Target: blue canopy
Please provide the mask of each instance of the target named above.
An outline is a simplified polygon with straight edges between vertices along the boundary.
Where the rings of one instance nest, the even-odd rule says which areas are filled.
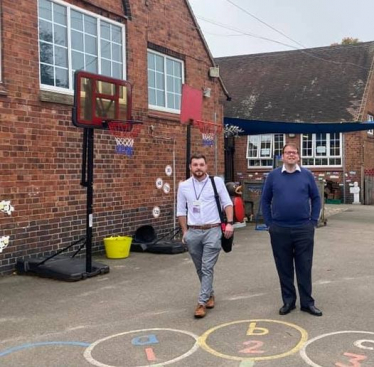
[[[224,125],[231,125],[239,127],[242,131],[238,135],[254,135],[263,134],[284,133],[288,134],[293,133],[293,134],[322,133],[333,133],[361,131],[374,129],[374,121],[360,122],[320,122],[316,123],[304,122],[289,122],[271,121],[249,120],[225,117],[224,120]]]

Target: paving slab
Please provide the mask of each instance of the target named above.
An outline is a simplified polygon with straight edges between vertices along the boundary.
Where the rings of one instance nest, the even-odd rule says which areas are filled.
[[[356,366],[374,366],[374,267],[374,224],[374,206],[330,205],[326,208],[327,226],[317,228],[313,276],[313,295],[324,316],[315,317],[300,311],[299,307],[286,316],[280,316],[277,311],[281,305],[280,289],[267,231],[256,231],[253,224],[236,230],[234,250],[229,254],[221,254],[215,274],[216,307],[203,319],[193,319],[199,285],[189,254],[161,255],[145,253],[131,253],[128,258],[111,260],[99,256],[94,260],[110,265],[110,273],[71,283],[31,276],[10,275],[0,278],[0,367],[37,366],[75,367],[98,366],[230,366],[247,367]]]

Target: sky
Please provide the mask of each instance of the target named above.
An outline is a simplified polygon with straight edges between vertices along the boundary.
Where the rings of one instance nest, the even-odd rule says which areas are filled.
[[[318,47],[329,46],[333,43],[340,43],[343,38],[348,37],[357,38],[362,42],[374,41],[374,0],[188,0],[206,40],[213,57],[217,57],[261,53]]]

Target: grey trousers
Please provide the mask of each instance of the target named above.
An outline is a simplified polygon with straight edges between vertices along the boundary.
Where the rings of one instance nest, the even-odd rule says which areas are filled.
[[[190,228],[183,239],[187,245],[189,253],[195,266],[201,285],[198,301],[199,304],[205,304],[214,293],[213,286],[214,267],[218,259],[221,248],[221,238],[222,234],[220,226],[205,230]]]

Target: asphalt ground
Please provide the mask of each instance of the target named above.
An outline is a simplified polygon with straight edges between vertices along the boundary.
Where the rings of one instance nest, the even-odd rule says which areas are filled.
[[[52,367],[109,366],[223,366],[290,367],[313,366],[363,367],[374,366],[374,267],[374,206],[332,205],[326,208],[327,225],[317,229],[313,273],[313,294],[317,305],[323,312],[323,317],[316,317],[300,311],[299,307],[286,316],[277,314],[281,304],[280,289],[267,232],[255,230],[253,224],[236,230],[234,251],[229,254],[221,253],[215,272],[216,307],[202,319],[194,319],[193,312],[196,305],[199,283],[188,253],[173,255],[160,255],[145,253],[131,253],[128,258],[112,260],[101,257],[94,260],[110,265],[110,273],[72,283],[24,275],[12,275],[0,278],[0,366]]]

